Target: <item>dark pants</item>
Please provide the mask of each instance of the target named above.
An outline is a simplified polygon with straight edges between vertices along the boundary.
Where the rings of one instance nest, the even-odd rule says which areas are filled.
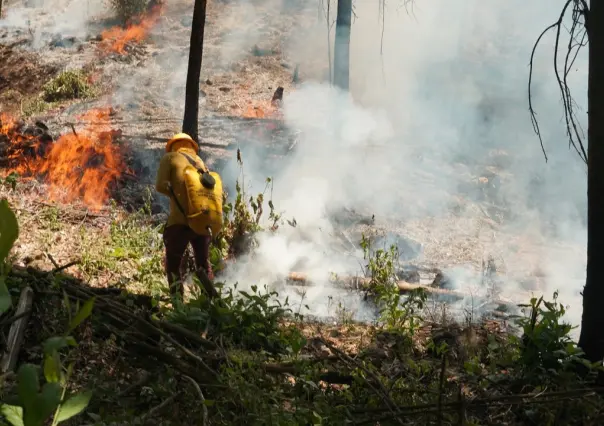
[[[182,268],[183,260],[188,244],[192,246],[194,253],[196,269],[196,274],[200,282],[204,287],[210,297],[215,297],[217,293],[211,282],[214,278],[211,263],[209,259],[209,255],[210,237],[198,235],[186,225],[173,225],[165,228],[163,238],[166,251],[166,271],[171,294],[183,296],[184,290]]]

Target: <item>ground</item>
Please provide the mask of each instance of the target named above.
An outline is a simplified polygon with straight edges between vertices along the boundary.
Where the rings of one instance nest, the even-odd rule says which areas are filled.
[[[36,299],[18,364],[43,364],[47,358],[41,343],[50,337],[63,335],[77,308],[96,296],[92,318],[70,332],[79,343],[77,349],[61,352],[64,365],[74,362],[68,390],[95,389],[86,414],[70,423],[119,424],[307,424],[343,424],[353,418],[367,424],[394,424],[397,416],[409,422],[451,424],[464,417],[466,423],[539,424],[583,410],[583,424],[601,424],[601,401],[584,388],[590,379],[569,379],[566,375],[575,361],[573,347],[557,317],[541,329],[523,322],[528,341],[510,338],[511,320],[483,319],[483,307],[465,312],[462,326],[441,298],[421,299],[421,295],[399,308],[397,295],[384,288],[362,303],[375,308],[372,297],[390,303],[381,324],[354,322],[350,307],[334,302],[328,320],[303,319],[303,303],[291,305],[287,314],[259,293],[231,300],[232,283],[224,289],[226,306],[206,301],[193,284],[187,290],[187,305],[174,305],[168,300],[164,275],[161,230],[165,220],[164,202],[154,194],[153,179],[166,139],[180,129],[187,59],[191,4],[171,1],[145,16],[146,24],[127,33],[113,30],[120,38],[133,37],[116,52],[116,41],[102,35],[116,23],[108,9],[86,25],[87,34],[53,34],[20,28],[16,22],[0,27],[0,114],[0,140],[3,152],[9,152],[0,190],[17,217],[20,231],[9,258],[13,269],[6,279],[16,301],[22,287],[33,286]],[[326,67],[316,60],[299,65],[283,46],[302,42],[316,19],[316,8],[286,14],[272,5],[209,1],[200,92],[202,153],[210,166],[222,171],[228,161],[236,167],[235,149],[245,143],[277,141],[265,149],[268,164],[291,150],[296,138],[286,131],[269,101],[278,87],[284,87],[286,97],[300,81],[325,76]],[[540,247],[524,235],[507,234],[500,227],[507,211],[496,205],[497,190],[492,183],[505,178],[504,153],[493,152],[482,166],[459,165],[473,197],[452,197],[451,213],[443,218],[423,218],[374,226],[367,214],[348,211],[336,215],[347,240],[365,233],[404,236],[407,242],[422,242],[424,260],[413,265],[422,271],[464,264],[487,275],[488,252],[501,273],[522,258],[525,270],[511,270],[522,288],[518,300],[528,302],[528,291],[539,287],[541,278],[537,261]],[[560,352],[554,381],[542,362],[552,343]],[[550,398],[542,409],[519,408],[515,399],[537,399],[544,395]],[[28,7],[25,12],[48,27],[49,14]],[[374,276],[384,273],[388,284],[394,275],[385,263],[374,267]],[[515,257],[502,259],[497,255],[512,244],[517,247]],[[532,311],[540,318],[558,310],[535,305]],[[41,150],[43,136],[53,136],[52,151]],[[583,395],[587,402],[573,400],[560,409],[555,403]],[[250,219],[234,216],[228,226],[244,222],[251,230]],[[11,376],[3,376],[3,394],[15,382]],[[70,177],[70,185],[57,185],[62,182],[55,169]],[[75,150],[87,160],[79,163],[67,154]],[[548,395],[547,390],[569,389],[570,394]],[[456,209],[475,212],[473,216],[455,214]],[[69,93],[49,101],[49,93]],[[4,10],[5,15],[19,5],[10,3]],[[2,322],[3,335],[13,321]],[[50,173],[43,167],[56,160]],[[218,380],[210,372],[221,371]]]

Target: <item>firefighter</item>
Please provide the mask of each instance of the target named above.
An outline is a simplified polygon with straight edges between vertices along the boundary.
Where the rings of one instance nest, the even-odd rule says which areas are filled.
[[[205,164],[197,154],[199,146],[188,134],[180,133],[173,136],[166,144],[166,152],[160,162],[156,183],[156,191],[170,198],[170,210],[163,236],[163,240],[165,247],[165,267],[171,294],[183,297],[184,293],[182,266],[184,255],[189,244],[191,244],[194,253],[197,277],[204,287],[210,298],[214,297],[218,294],[211,282],[214,278],[209,256],[211,237],[197,234],[188,225],[185,209],[188,204],[187,195],[183,172],[190,163],[188,159],[193,159],[199,168],[205,169]]]

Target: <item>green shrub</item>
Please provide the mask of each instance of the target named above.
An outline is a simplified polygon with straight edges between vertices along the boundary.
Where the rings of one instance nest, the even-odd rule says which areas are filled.
[[[73,99],[87,98],[93,94],[92,87],[88,82],[85,73],[80,70],[70,70],[61,73],[43,86],[43,100],[47,102],[54,102]]]

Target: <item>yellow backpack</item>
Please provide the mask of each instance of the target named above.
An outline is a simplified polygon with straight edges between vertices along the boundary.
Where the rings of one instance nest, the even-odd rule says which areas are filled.
[[[223,187],[221,178],[219,174],[215,172],[211,172],[197,167],[197,162],[190,156],[182,152],[178,152],[186,157],[190,164],[184,168],[184,180],[187,196],[187,214],[183,211],[187,219],[188,225],[196,234],[214,237],[221,231],[223,222]],[[182,212],[182,207],[179,206]]]

